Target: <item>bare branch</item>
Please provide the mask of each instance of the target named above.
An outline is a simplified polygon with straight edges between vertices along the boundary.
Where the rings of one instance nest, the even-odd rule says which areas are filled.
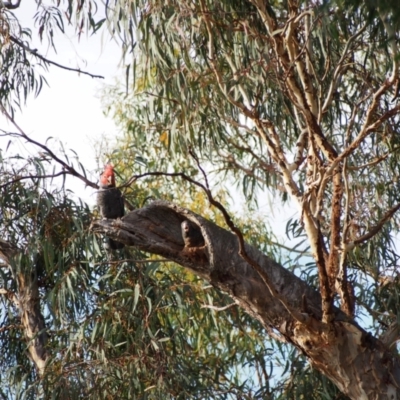
[[[267,274],[257,262],[249,257],[246,251],[244,238],[242,233],[233,222],[231,217],[223,205],[219,201],[215,200],[207,184],[206,194],[210,203],[221,211],[226,223],[230,229],[237,237],[239,246],[239,254],[247,263],[251,265],[260,276],[264,283],[270,291],[271,295],[278,299],[294,319],[301,323],[307,323],[307,316],[293,309],[287,303],[285,298],[278,293]],[[204,171],[201,167],[196,155],[192,151],[191,155],[195,160],[207,183],[207,177]]]
[[[367,27],[367,24],[365,24],[352,36],[349,39],[346,44],[341,57],[337,63],[326,98],[321,110],[321,115],[326,112],[332,101],[333,95],[340,77],[341,72],[343,69],[343,64],[348,54],[351,45],[357,37],[358,37],[364,32]]]
[[[353,244],[356,245],[360,244],[370,239],[378,233],[382,228],[385,223],[390,220],[395,213],[400,209],[400,203],[388,210],[377,224],[367,233],[361,236],[353,241]]]
[[[339,253],[341,241],[341,219],[343,190],[342,187],[342,168],[339,164],[334,171],[333,180],[333,188],[332,201],[330,230],[331,234],[330,251],[328,265],[328,271],[330,280],[331,290],[333,291],[335,287],[335,281],[337,277],[340,257]]]
[[[312,254],[307,250],[298,250],[295,248],[292,248],[288,246],[286,246],[280,243],[274,241],[270,241],[271,244],[275,246],[279,247],[288,251],[291,252],[297,253],[302,256],[312,256]]]
[[[333,172],[337,165],[356,150],[364,139],[371,133],[374,131],[385,121],[398,113],[400,109],[400,105],[398,105],[384,114],[373,123],[369,125],[368,124],[378,104],[378,100],[388,88],[388,82],[386,81],[378,90],[374,95],[373,101],[367,112],[366,120],[360,132],[350,145],[348,145],[345,150],[342,151],[330,165],[325,174],[318,191],[317,202],[317,214],[320,210],[322,205],[322,200],[324,196],[326,187],[328,183],[329,179],[331,179]],[[350,123],[346,132],[346,136],[350,137],[350,128],[356,117],[355,107],[353,111]]]
[[[218,151],[218,154],[223,158],[230,164],[231,164],[231,169],[233,165],[233,167],[244,172],[246,175],[253,178],[262,184],[266,183],[264,179],[263,179],[259,176],[255,174],[255,166],[251,167],[247,167],[239,163],[231,153],[225,155]]]
[[[10,133],[10,135],[18,136],[24,138],[28,142],[33,144],[39,147],[45,151],[50,157],[64,168],[67,174],[74,176],[78,178],[83,181],[86,185],[95,189],[99,189],[99,186],[89,180],[83,175],[78,172],[71,166],[57,156],[46,146],[30,138],[19,126],[14,119],[0,102],[0,108],[2,112],[18,131],[20,133]]]
[[[307,69],[301,57],[302,52],[301,47],[295,34],[297,22],[299,18],[302,14],[296,18],[290,18],[286,23],[284,40],[291,64],[292,62],[296,67],[297,72],[305,94],[305,99],[310,110],[315,117],[319,116],[318,115],[318,106],[316,100],[315,91],[311,81],[307,72]]]
[[[298,138],[296,144],[296,152],[295,156],[294,161],[289,167],[290,171],[293,171],[298,169],[301,164],[304,160],[304,150],[306,146],[307,142],[308,132],[306,129],[303,129]]]
[[[272,172],[272,171],[276,172],[274,167],[271,163],[267,163],[264,159],[259,156],[248,146],[241,145],[228,138],[227,142],[237,149],[243,152],[249,153],[258,163],[262,169],[268,172]],[[225,157],[229,157],[229,155],[227,156],[223,156]],[[240,133],[239,136],[240,138]]]
[[[350,145],[347,146],[337,157],[331,164],[330,169],[330,173],[334,169],[336,165],[340,162],[346,157],[355,151],[363,140],[371,133],[375,131],[381,124],[390,118],[398,114],[400,110],[400,104],[385,113],[379,118],[375,120],[375,122],[371,123],[371,120],[378,105],[378,101],[383,94],[388,90],[391,85],[389,81],[385,81],[382,85],[377,91],[374,95],[373,100],[368,110],[366,115],[366,119],[360,131],[360,132]]]
[[[147,259],[143,260],[131,259],[123,259],[119,260],[111,260],[90,264],[94,266],[113,264],[111,265],[117,265],[128,262],[132,263],[139,264],[162,262],[174,262],[173,260],[169,259]]]
[[[40,179],[53,178],[66,175],[69,173],[66,171],[61,171],[59,172],[54,174],[44,175],[31,175],[31,174],[26,176],[18,177],[12,180],[7,182],[4,184],[0,185],[0,189],[13,184],[22,180],[29,179]]]
[[[84,71],[78,68],[71,68],[50,60],[39,54],[36,49],[31,49],[20,40],[13,36],[10,36],[10,40],[17,45],[21,47],[35,57],[43,61],[44,63],[53,65],[59,68],[70,71],[77,72],[81,74],[87,75],[93,78],[97,78],[104,79],[104,76],[91,74],[91,73]]]
[[[286,83],[289,97],[293,103],[301,112],[307,125],[310,136],[311,135],[322,152],[328,160],[334,160],[337,156],[336,150],[326,138],[318,124],[318,119],[317,106],[314,99],[312,84],[308,78],[304,64],[298,60],[298,44],[293,32],[293,22],[287,25],[287,32],[285,36],[278,34],[273,34],[272,38],[274,42],[274,49],[280,65],[286,74]],[[262,1],[258,0],[251,1],[257,8],[270,34],[273,21],[269,18],[264,5]],[[299,65],[296,66],[306,95],[304,95],[303,91],[297,82],[292,70],[294,63]],[[297,42],[294,45],[293,41]]]
[[[206,309],[210,309],[216,311],[224,311],[228,309],[238,305],[236,303],[232,303],[230,304],[222,307],[218,307],[211,305],[202,305],[201,308]]]
[[[341,242],[340,246],[340,250],[341,250],[337,276],[338,290],[341,295],[341,299],[343,303],[348,300],[347,296],[343,296],[343,294],[347,293],[347,287],[344,287],[344,282],[347,282],[346,260],[347,256],[347,246],[345,245],[347,238],[349,226],[350,193],[348,181],[347,176],[347,159],[345,159],[343,165],[342,173],[342,177],[344,184],[345,201],[344,208],[343,224]]]
[[[395,152],[399,150],[400,150],[400,147],[396,147],[391,151],[386,153],[379,157],[377,157],[371,161],[367,163],[357,166],[347,166],[346,168],[351,171],[354,171],[370,167],[374,166],[385,160],[387,157],[391,155]]]

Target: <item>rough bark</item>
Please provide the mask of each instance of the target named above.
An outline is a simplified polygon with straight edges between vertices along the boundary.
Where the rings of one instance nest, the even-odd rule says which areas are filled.
[[[400,360],[380,341],[365,331],[340,310],[334,308],[334,319],[331,325],[322,323],[321,300],[319,293],[294,275],[250,245],[246,245],[247,254],[266,271],[278,293],[283,296],[290,307],[307,313],[306,324],[294,319],[279,299],[273,297],[257,273],[238,255],[238,241],[234,235],[186,209],[170,203],[158,201],[145,208],[133,211],[120,220],[100,220],[93,223],[94,230],[105,234],[130,246],[134,246],[144,251],[170,259],[191,270],[231,296],[237,304],[262,323],[268,332],[277,332],[288,342],[292,343],[307,356],[312,365],[334,382],[342,392],[354,399],[400,399]],[[199,248],[199,252],[187,252],[181,230],[181,222],[188,219],[200,228],[206,243],[205,248]],[[302,309],[302,304],[307,303],[307,310]]]
[[[48,339],[44,318],[41,312],[40,305],[40,300],[38,286],[36,277],[27,277],[22,274],[18,277],[19,287],[18,292],[19,308],[21,320],[24,330],[25,337],[28,343],[28,350],[30,358],[35,365],[39,375],[43,375],[47,357],[46,347]]]

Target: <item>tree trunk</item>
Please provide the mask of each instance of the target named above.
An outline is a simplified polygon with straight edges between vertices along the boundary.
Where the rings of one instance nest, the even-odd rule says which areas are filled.
[[[30,358],[35,365],[39,375],[43,375],[44,372],[47,355],[46,347],[48,339],[44,318],[41,312],[40,305],[39,291],[36,277],[30,277],[27,278],[21,274],[18,278],[19,286],[18,294],[19,302],[19,309],[25,336],[28,342],[28,350]]]
[[[167,202],[157,201],[147,207],[133,211],[120,220],[98,220],[93,223],[94,230],[105,234],[130,246],[134,246],[144,251],[170,259],[209,281],[215,287],[229,294],[239,306],[262,323],[266,330],[273,335],[279,333],[282,339],[291,343],[306,355],[312,365],[335,383],[342,392],[354,399],[400,399],[400,360],[382,342],[365,331],[344,313],[337,309],[334,310],[335,320],[329,325],[321,322],[321,298],[318,292],[308,286],[301,280],[255,248],[246,243],[246,251],[249,257],[258,263],[267,274],[280,297],[273,296],[258,274],[238,253],[239,248],[236,236],[188,210]],[[191,221],[201,229],[206,245],[198,248],[185,248],[181,230],[181,222],[187,219]],[[304,318],[301,322],[296,316],[300,310]]]
[[[7,291],[2,292],[12,301],[14,305],[19,311],[23,328],[24,334],[28,344],[28,353],[30,358],[34,364],[39,375],[43,375],[47,356],[46,346],[48,339],[44,318],[41,312],[39,293],[36,275],[26,271],[18,265],[21,261],[23,256],[20,250],[11,244],[0,239],[0,257],[12,272],[18,283],[18,294]]]

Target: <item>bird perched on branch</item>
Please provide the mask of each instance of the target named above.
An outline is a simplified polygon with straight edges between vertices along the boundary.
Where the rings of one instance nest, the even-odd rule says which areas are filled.
[[[204,246],[204,239],[199,228],[193,223],[187,220],[185,220],[181,223],[181,227],[182,237],[184,241],[185,245],[185,247],[191,248],[192,247],[199,247]]]
[[[124,202],[121,191],[116,187],[114,170],[113,165],[107,164],[104,169],[103,173],[101,175],[99,184],[100,188],[97,195],[97,204],[103,218],[112,219],[121,218],[124,214]],[[108,238],[109,248],[113,250],[122,249],[125,245],[112,239]]]
[[[182,251],[182,255],[196,262],[207,262],[208,258],[205,246],[205,241],[202,234],[200,229],[197,225],[192,222],[188,220],[184,220],[181,224],[182,239],[183,239],[185,245]]]

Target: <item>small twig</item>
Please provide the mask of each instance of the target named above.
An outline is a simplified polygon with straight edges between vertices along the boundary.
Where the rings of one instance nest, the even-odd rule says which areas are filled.
[[[93,78],[97,78],[104,79],[104,76],[99,75],[95,75],[85,71],[80,70],[79,68],[73,68],[67,67],[56,62],[50,60],[39,54],[36,49],[32,49],[30,48],[21,41],[13,36],[10,36],[10,40],[31,54],[35,57],[38,58],[44,62],[55,66],[59,68],[64,69],[70,71],[77,72],[81,74],[87,75]]]
[[[121,264],[126,262],[130,262],[138,264],[142,263],[159,262],[173,262],[173,260],[169,259],[147,259],[143,260],[129,259],[123,259],[121,260],[107,261],[95,263],[90,265],[96,266],[110,264]]]
[[[46,175],[29,175],[16,178],[4,184],[0,185],[0,189],[13,184],[22,180],[29,179],[39,179],[54,178],[60,176],[65,175],[68,173],[65,171],[61,171],[59,172],[54,174]]]
[[[381,230],[383,226],[400,208],[400,203],[399,203],[387,211],[381,219],[370,231],[356,239],[353,242],[354,245],[360,244],[370,239],[377,234]]]
[[[310,251],[304,250],[298,250],[294,248],[290,248],[290,247],[279,243],[274,241],[270,241],[271,244],[275,246],[277,246],[286,250],[297,253],[303,256],[312,256],[312,254]]]
[[[199,170],[200,170],[204,178],[207,190],[210,191],[210,189],[207,176],[204,170],[201,165],[197,156],[191,148],[189,148],[189,153],[195,161]]]
[[[228,309],[232,307],[237,305],[236,303],[232,303],[230,304],[222,307],[218,307],[211,305],[202,305],[201,308],[204,309],[209,309],[217,311],[223,311]]]
[[[368,25],[364,24],[353,36],[350,37],[345,46],[342,55],[340,59],[336,64],[336,66],[326,98],[321,110],[321,115],[326,112],[331,103],[333,96],[335,90],[340,77],[340,74],[343,68],[343,64],[347,56],[350,49],[350,46],[355,39],[363,33],[366,29]]]
[[[84,176],[78,172],[71,166],[62,160],[55,154],[46,146],[41,143],[34,140],[29,137],[19,126],[14,119],[0,102],[0,108],[2,112],[12,124],[17,129],[19,133],[13,133],[12,135],[20,136],[29,142],[39,147],[45,151],[52,159],[58,163],[65,169],[67,173],[78,178],[83,181],[86,185],[95,189],[99,189],[99,186],[89,180]]]
[[[338,163],[339,163],[345,158],[352,154],[359,146],[361,143],[370,133],[375,132],[378,127],[384,122],[390,118],[396,116],[400,110],[400,105],[398,105],[386,112],[380,117],[371,123],[371,120],[378,105],[379,100],[382,96],[389,88],[392,84],[388,81],[385,81],[379,89],[374,93],[373,99],[369,108],[366,114],[365,121],[360,131],[352,143],[347,146],[332,162],[329,167],[327,175],[329,176]]]
[[[386,158],[394,153],[400,149],[400,147],[394,147],[392,151],[388,152],[387,152],[381,156],[377,157],[371,161],[367,163],[357,166],[347,166],[347,169],[353,171],[354,171],[370,167],[374,166],[385,160]]]

